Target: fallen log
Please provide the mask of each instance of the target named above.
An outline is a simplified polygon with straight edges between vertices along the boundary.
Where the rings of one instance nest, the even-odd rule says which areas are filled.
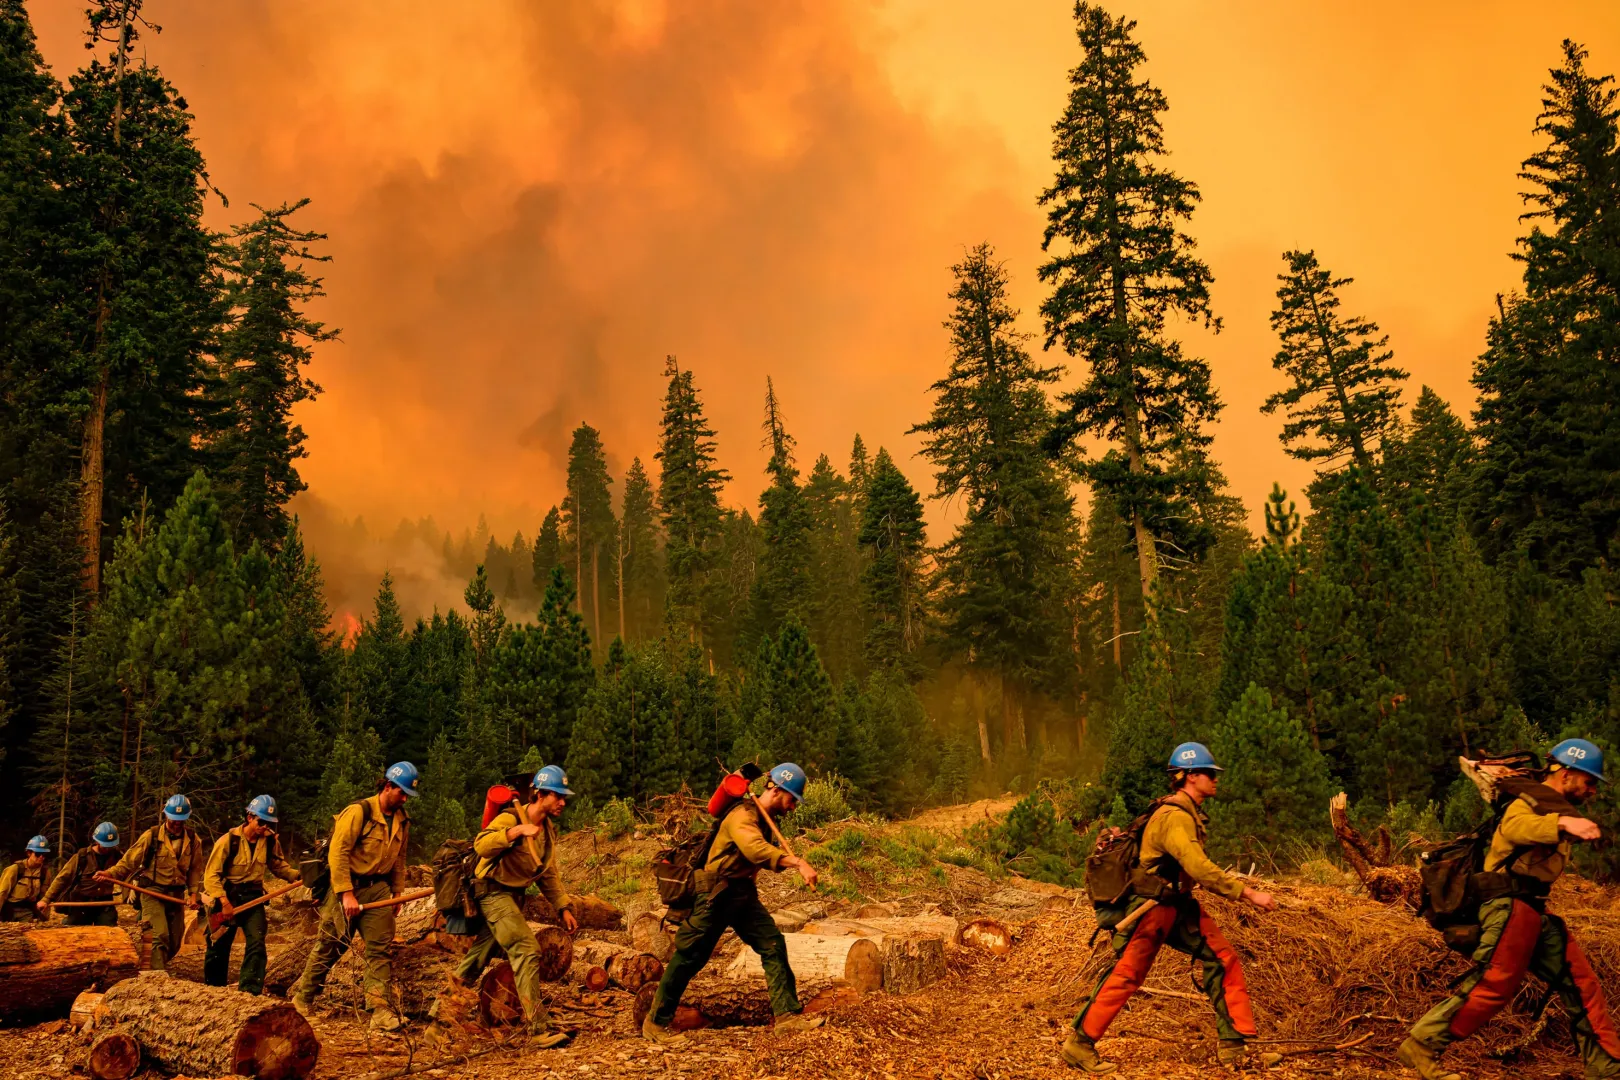
[[[104,994],[96,991],[86,991],[76,996],[71,1005],[69,1012],[69,1025],[82,1033],[98,1026],[104,1014],[103,1002]]]
[[[569,980],[578,983],[590,992],[599,992],[607,988],[609,981],[608,973],[602,966],[583,959],[576,959],[569,971]]]
[[[79,993],[95,988],[103,988],[134,976],[139,970],[139,953],[125,931],[111,926],[53,927],[25,923],[0,925],[0,1018],[6,1019],[66,1013]]]
[[[530,929],[534,932],[537,946],[536,956],[540,979],[544,982],[559,982],[566,977],[575,957],[575,942],[572,936],[558,926],[547,926],[530,923]]]
[[[633,993],[637,992],[648,982],[656,983],[662,976],[665,964],[657,956],[629,947],[587,939],[582,939],[574,943],[575,955],[604,968],[611,982]]]
[[[798,980],[808,984],[826,984],[839,980],[859,993],[874,992],[882,987],[883,967],[881,949],[869,938],[848,936],[833,937],[805,934],[785,934],[789,964]],[[726,970],[727,977],[736,980],[764,980],[762,961],[753,949],[745,946]]]
[[[709,1027],[764,1026],[774,1022],[769,993],[763,981],[737,980],[705,974],[694,980],[688,987],[676,1009],[670,1028],[679,1032]],[[861,992],[841,983],[808,984],[801,980],[798,987],[800,1001],[806,1013],[822,1012],[859,999]],[[634,1000],[632,1018],[636,1031],[651,1009],[658,985],[650,983],[641,988]]]
[[[504,959],[497,959],[490,962],[479,976],[477,989],[479,1019],[486,1028],[512,1025],[520,1022],[523,1018],[521,1003],[515,984],[515,978],[509,963]]]
[[[266,992],[285,996],[301,977],[309,955],[313,950],[317,937],[313,934],[297,938],[279,950],[269,958],[266,969],[264,988]]]
[[[805,923],[802,933],[826,936],[850,936],[873,937],[920,934],[936,936],[948,943],[956,943],[960,925],[955,918],[945,915],[920,915],[905,917],[879,917],[863,919],[843,918],[831,918]]]
[[[962,945],[980,949],[995,955],[1004,955],[1010,951],[1012,946],[1012,935],[1006,926],[996,920],[988,918],[980,918],[971,921],[962,927],[958,939]]]
[[[623,910],[594,894],[574,895],[570,899],[571,909],[581,929],[615,931],[625,929],[625,916]],[[524,918],[529,921],[560,926],[560,917],[555,909],[543,896],[537,894],[525,900],[523,907]]]
[[[150,972],[115,984],[103,999],[107,1019],[134,1037],[149,1060],[170,1071],[210,1076],[246,1075],[265,1080],[301,1080],[314,1072],[321,1045],[307,1021],[287,1002],[193,983]]]
[[[661,916],[652,912],[646,912],[637,916],[632,922],[630,928],[633,946],[637,951],[650,954],[667,964],[673,954],[674,944],[673,935],[663,927]]]
[[[96,1035],[85,1062],[85,1072],[94,1080],[127,1080],[140,1068],[141,1048],[138,1042],[126,1032],[113,1030]]]

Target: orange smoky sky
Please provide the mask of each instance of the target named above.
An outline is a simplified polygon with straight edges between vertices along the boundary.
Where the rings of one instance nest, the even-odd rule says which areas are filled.
[[[312,373],[326,392],[299,414],[309,438],[301,511],[331,575],[339,607],[360,604],[393,553],[366,555],[337,521],[363,515],[373,535],[427,515],[458,535],[484,513],[499,536],[533,535],[546,508],[561,499],[568,433],[583,420],[601,429],[616,475],[637,455],[652,468],[666,353],[696,372],[732,483],[731,502],[752,506],[762,485],[761,410],[766,375],[773,377],[805,468],[823,451],[844,466],[854,434],[889,448],[925,491],[932,484],[906,428],[927,414],[927,387],[943,368],[949,267],[969,244],[988,239],[1007,261],[1028,330],[1038,332],[1039,191],[1050,178],[1050,135],[1077,52],[1070,4],[1059,0],[482,0],[467,4],[294,0],[147,0],[146,14],[164,28],[138,46],[187,96],[213,181],[231,202],[209,211],[220,228],[280,201],[312,197],[303,224],[329,233],[328,296],[316,313],[344,333],[319,349]],[[1614,4],[1158,2],[1116,5],[1137,20],[1153,78],[1168,94],[1167,137],[1175,168],[1201,185],[1204,199],[1191,228],[1213,270],[1222,335],[1192,334],[1226,403],[1215,449],[1235,490],[1255,513],[1274,479],[1298,491],[1310,473],[1284,456],[1259,402],[1279,385],[1267,319],[1284,248],[1311,246],[1332,271],[1357,278],[1346,304],[1382,324],[1403,367],[1464,411],[1472,406],[1468,374],[1497,293],[1514,288],[1520,160],[1532,151],[1540,88],[1565,36],[1589,45],[1595,71],[1620,68],[1620,10]],[[62,77],[84,61],[80,2],[36,0],[30,5],[46,56]],[[448,603],[458,590],[433,579],[433,552],[422,549],[416,607]]]

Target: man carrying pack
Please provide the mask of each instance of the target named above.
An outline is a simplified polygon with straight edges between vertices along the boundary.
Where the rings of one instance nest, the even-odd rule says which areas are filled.
[[[237,929],[243,930],[244,952],[236,988],[247,994],[261,994],[267,966],[267,907],[262,903],[238,914],[235,909],[265,896],[265,880],[267,873],[287,882],[299,880],[299,873],[283,856],[276,831],[279,820],[275,799],[266,794],[257,796],[247,805],[245,822],[217,838],[207,860],[204,889],[210,909],[224,915],[228,920],[211,933],[204,960],[204,983],[213,986],[227,985],[230,957]]]
[[[51,850],[45,835],[36,835],[27,842],[25,858],[11,864],[0,876],[0,922],[36,921],[40,916],[34,907],[44,894],[47,858]]]
[[[515,799],[509,808],[495,816],[473,841],[478,860],[470,886],[485,923],[455,974],[468,986],[498,952],[503,952],[511,965],[521,1006],[535,1046],[545,1049],[567,1041],[567,1034],[551,1030],[549,1014],[541,998],[536,939],[522,912],[525,891],[533,884],[558,912],[565,930],[571,935],[579,928],[557,866],[555,820],[561,816],[572,793],[563,768],[551,764],[538,770],[531,781],[531,796],[525,808]]]
[[[164,803],[163,821],[142,833],[114,867],[97,875],[102,880],[129,881],[133,875],[134,883],[175,898],[174,904],[139,894],[141,916],[152,934],[151,969],[162,972],[183,941],[186,908],[199,908],[205,858],[200,839],[187,824],[192,809],[184,794],[174,794]]]
[[[759,899],[755,877],[761,868],[796,870],[813,889],[818,875],[810,864],[775,845],[766,838],[773,827],[764,815],[774,819],[794,810],[805,791],[805,773],[794,763],[781,763],[771,770],[764,794],[757,799],[741,799],[724,811],[702,870],[697,874],[697,897],[690,915],[680,924],[674,939],[674,952],[658,986],[652,1007],[643,1023],[642,1036],[654,1042],[669,1043],[682,1038],[668,1030],[681,996],[690,982],[707,962],[728,927],[761,957],[778,1032],[805,1031],[822,1025],[823,1017],[804,1018],[782,933]]]
[[[291,998],[296,1009],[306,1017],[315,997],[322,992],[331,967],[336,963],[356,929],[362,935],[365,956],[364,987],[373,1031],[395,1031],[404,1023],[392,1004],[391,945],[395,929],[395,907],[362,910],[362,905],[385,901],[404,892],[409,826],[404,803],[420,794],[418,770],[405,760],[388,767],[378,794],[352,804],[337,815],[327,854],[330,884],[323,906],[317,940]]]
[[[1100,1058],[1094,1044],[1144,980],[1161,946],[1168,944],[1203,964],[1203,989],[1216,1012],[1219,1041],[1217,1056],[1222,1065],[1241,1066],[1247,1057],[1246,1041],[1257,1034],[1239,957],[1191,893],[1193,885],[1269,912],[1278,906],[1271,895],[1248,886],[1210,860],[1204,849],[1207,820],[1201,803],[1217,794],[1219,767],[1204,744],[1189,742],[1176,747],[1167,766],[1173,794],[1156,802],[1141,834],[1139,863],[1132,873],[1132,889],[1123,908],[1098,915],[1099,928],[1111,929],[1114,958],[1084,1002],[1061,1054],[1066,1063],[1089,1074],[1111,1074],[1117,1066]],[[1264,1054],[1261,1064],[1274,1065],[1281,1055]]]
[[[1562,998],[1577,1045],[1584,1059],[1586,1080],[1620,1077],[1620,1040],[1593,970],[1562,919],[1546,912],[1546,897],[1566,867],[1572,841],[1593,842],[1602,836],[1598,826],[1578,813],[1577,806],[1591,798],[1605,778],[1601,749],[1585,739],[1571,738],[1559,743],[1548,756],[1550,771],[1544,783],[1522,782],[1514,787],[1515,797],[1503,812],[1491,840],[1482,874],[1474,876],[1480,895],[1480,943],[1473,953],[1475,966],[1449,995],[1416,1023],[1396,1056],[1426,1080],[1459,1080],[1438,1061],[1448,1044],[1475,1033],[1516,996],[1527,974],[1533,972]]]
[[[97,878],[100,872],[116,864],[119,858],[120,838],[116,826],[109,822],[101,822],[92,832],[92,843],[76,852],[60,870],[35,908],[42,917],[49,917],[51,904],[59,900],[75,902],[102,902],[115,900],[113,882]],[[117,915],[115,905],[74,908],[65,913],[65,923],[69,926],[117,926]]]

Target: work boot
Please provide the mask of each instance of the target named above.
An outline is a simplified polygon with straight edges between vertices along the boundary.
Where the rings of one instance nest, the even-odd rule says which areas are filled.
[[[1244,1067],[1249,1061],[1248,1048],[1245,1040],[1239,1039],[1232,1040],[1222,1039],[1219,1043],[1217,1053],[1220,1064],[1236,1068]],[[1262,1067],[1269,1068],[1279,1063],[1283,1056],[1278,1052],[1264,1052],[1259,1055],[1259,1063]]]
[[[1460,1074],[1446,1070],[1440,1063],[1440,1054],[1414,1038],[1409,1036],[1399,1047],[1396,1055],[1398,1060],[1412,1069],[1424,1080],[1461,1080]]]
[[[777,1018],[774,1024],[773,1030],[779,1033],[788,1034],[812,1030],[821,1026],[825,1023],[825,1017],[819,1016],[808,1017],[800,1013]]]
[[[569,1041],[570,1037],[568,1033],[552,1029],[549,1022],[541,1021],[532,1023],[528,1026],[529,1046],[534,1049],[549,1049],[560,1045]]]
[[[1092,1040],[1074,1030],[1069,1036],[1061,1050],[1061,1056],[1067,1064],[1088,1074],[1097,1075],[1112,1073],[1117,1069],[1117,1064],[1102,1060],[1098,1054]]]
[[[389,1006],[378,1006],[373,1009],[369,1026],[371,1031],[387,1033],[398,1031],[403,1025],[403,1019]]]
[[[644,1038],[657,1044],[669,1046],[679,1046],[685,1042],[685,1036],[672,1032],[669,1027],[655,1024],[650,1013],[643,1021],[641,1033]]]

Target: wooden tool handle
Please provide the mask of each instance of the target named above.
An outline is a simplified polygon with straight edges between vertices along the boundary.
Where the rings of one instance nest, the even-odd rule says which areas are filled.
[[[1118,933],[1128,932],[1147,912],[1159,905],[1159,901],[1150,899],[1128,915],[1115,926],[1113,932]]]
[[[48,906],[52,908],[75,908],[106,907],[115,906],[124,902],[116,899],[111,900],[91,901],[72,901],[50,902]]]
[[[436,890],[432,888],[406,893],[384,900],[364,904],[360,906],[360,911],[374,910],[403,904],[434,895]]]
[[[240,905],[234,906],[230,915],[220,911],[209,914],[209,925],[211,930],[217,930],[227,921],[242,912],[267,903],[302,886],[302,880],[289,883],[280,888]]]

